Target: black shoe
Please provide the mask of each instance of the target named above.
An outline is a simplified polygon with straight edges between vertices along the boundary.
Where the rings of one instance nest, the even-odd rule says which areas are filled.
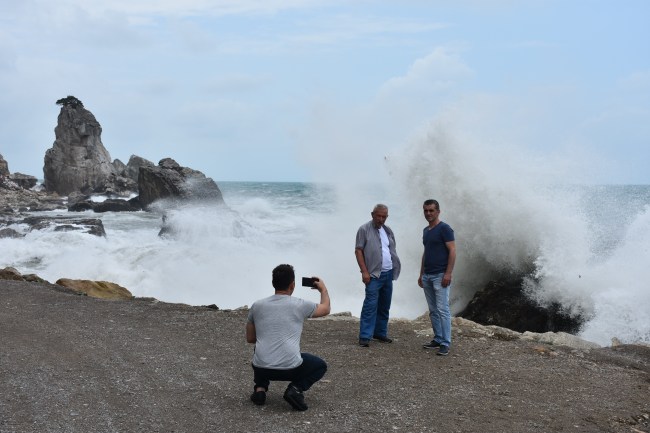
[[[292,384],[289,384],[283,396],[284,400],[288,402],[294,409],[300,411],[304,411],[308,409],[308,407],[304,401],[304,396],[302,392]]]
[[[441,345],[439,350],[437,354],[437,355],[444,356],[448,355],[449,353],[449,347],[444,345]]]
[[[423,345],[422,347],[425,349],[436,349],[441,347],[441,344],[436,342],[433,339],[431,342]]]
[[[379,341],[383,343],[392,343],[393,340],[392,339],[387,337],[388,336],[381,336],[375,335],[374,334],[373,339]]]
[[[369,347],[370,340],[364,339],[359,339],[359,345],[362,347]]]
[[[266,396],[266,392],[264,391],[256,391],[254,392],[253,392],[250,398],[253,403],[260,406],[265,404]]]

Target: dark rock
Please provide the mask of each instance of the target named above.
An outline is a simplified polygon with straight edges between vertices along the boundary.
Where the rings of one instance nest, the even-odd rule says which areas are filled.
[[[129,178],[112,173],[105,182],[97,186],[93,192],[110,196],[124,197],[129,195],[137,190],[137,182],[136,182]]]
[[[46,151],[44,162],[44,185],[46,189],[64,195],[77,191],[95,190],[99,186],[104,185],[114,171],[110,156],[101,141],[102,128],[91,112],[85,109],[83,105],[73,104],[64,105],[61,108],[55,132],[56,139],[52,147]]]
[[[24,189],[30,189],[37,185],[38,181],[36,177],[19,173],[14,173],[8,176],[10,180],[15,183],[19,186]]]
[[[546,307],[537,304],[526,296],[522,288],[522,278],[516,278],[512,279],[507,277],[498,281],[490,281],[484,289],[476,293],[473,299],[459,316],[484,325],[495,325],[511,329],[520,332],[530,331],[539,333],[550,332],[557,332],[578,333],[584,320],[579,317],[572,317],[563,312],[560,305],[552,304]]]
[[[78,192],[73,192],[68,195],[68,204],[69,206],[73,204],[87,200],[89,200],[89,196],[88,196],[77,191]]]
[[[101,219],[85,218],[87,219],[70,218],[58,216],[54,217],[42,216],[30,216],[15,222],[29,226],[29,231],[36,230],[41,230],[51,228],[56,231],[80,230],[93,235],[104,237],[106,236],[105,230]]]
[[[73,203],[72,205],[68,206],[68,211],[71,212],[81,212],[89,210],[94,210],[94,207],[95,203],[89,200],[83,200],[85,201],[81,201]]]
[[[8,164],[6,160],[5,161],[3,157],[0,153],[0,177],[6,177],[10,175],[9,169],[8,168]]]
[[[136,155],[131,155],[131,156],[122,175],[131,179],[137,184],[139,175],[140,167],[155,167],[155,164],[152,162]]]
[[[0,238],[19,238],[24,236],[22,235],[13,229],[9,228],[3,228],[1,229],[0,230]]]
[[[107,199],[106,201],[100,202],[94,204],[94,212],[119,212],[126,211],[131,212],[143,210],[134,204],[135,202],[125,200],[117,199]]]
[[[158,167],[141,166],[138,179],[139,199],[144,209],[157,200],[168,199],[175,201],[207,201],[223,205],[223,197],[216,183],[199,171],[180,166],[177,162],[169,158],[160,161]]]
[[[120,199],[107,199],[102,202],[95,202],[88,200],[81,201],[74,203],[68,207],[68,211],[73,212],[81,212],[89,210],[100,213],[107,212],[121,212],[125,211],[132,212],[143,210],[137,199],[126,200]]]

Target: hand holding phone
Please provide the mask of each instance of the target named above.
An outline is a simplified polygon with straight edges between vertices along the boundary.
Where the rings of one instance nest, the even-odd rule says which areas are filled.
[[[316,282],[320,280],[316,277],[302,277],[302,286],[307,287],[315,287],[315,282]]]

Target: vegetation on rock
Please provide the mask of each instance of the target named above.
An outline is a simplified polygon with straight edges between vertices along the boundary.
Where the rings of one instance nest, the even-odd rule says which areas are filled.
[[[73,108],[83,107],[83,103],[78,99],[75,97],[70,95],[65,98],[60,99],[56,101],[56,104],[59,105],[65,106],[69,106]]]

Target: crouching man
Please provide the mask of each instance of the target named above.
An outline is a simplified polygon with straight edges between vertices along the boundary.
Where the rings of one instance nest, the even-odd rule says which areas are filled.
[[[250,399],[257,405],[264,405],[270,381],[290,381],[283,397],[294,409],[302,411],[307,410],[303,393],[324,376],[327,366],[324,360],[308,353],[300,353],[300,342],[304,321],[310,317],[321,317],[330,314],[330,300],[326,286],[320,278],[316,280],[313,288],[320,292],[320,304],[291,296],[295,288],[295,275],[293,267],[287,264],[281,264],[272,271],[272,283],[276,294],[257,301],[250,307],[246,329],[247,342],[255,344],[252,366],[254,371],[254,391]]]

